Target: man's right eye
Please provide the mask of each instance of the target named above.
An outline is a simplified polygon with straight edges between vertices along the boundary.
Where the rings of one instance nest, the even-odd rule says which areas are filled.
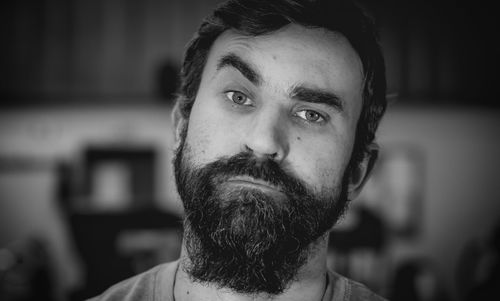
[[[244,93],[237,91],[229,91],[225,93],[225,94],[228,99],[237,105],[250,106],[252,105],[252,103],[251,99],[247,97]]]

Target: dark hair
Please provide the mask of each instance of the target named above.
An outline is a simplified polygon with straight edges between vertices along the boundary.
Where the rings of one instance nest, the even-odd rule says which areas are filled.
[[[386,86],[384,61],[373,22],[360,8],[350,1],[344,0],[239,0],[229,0],[218,6],[202,23],[197,33],[187,46],[181,73],[181,84],[178,98],[180,113],[184,118],[188,118],[200,84],[202,74],[211,46],[219,35],[225,31],[231,29],[244,35],[255,36],[271,33],[291,23],[297,24],[311,28],[321,28],[340,33],[346,37],[361,59],[365,79],[363,90],[363,106],[357,126],[354,149],[350,164],[355,164],[360,162],[368,150],[369,145],[374,141],[376,130],[386,108]]]

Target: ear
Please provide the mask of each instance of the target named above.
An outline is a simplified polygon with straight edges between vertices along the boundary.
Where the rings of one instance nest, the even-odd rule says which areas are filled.
[[[348,194],[349,201],[355,199],[360,193],[363,187],[369,178],[370,175],[377,160],[379,152],[379,146],[375,143],[371,143],[368,148],[368,152],[364,156],[363,160],[359,164],[353,168],[349,177]]]
[[[179,101],[177,101],[172,111],[172,117],[174,128],[174,136],[175,148],[176,150],[179,145],[181,140],[181,136],[182,130],[186,125],[187,121],[186,120],[182,115],[180,110]]]

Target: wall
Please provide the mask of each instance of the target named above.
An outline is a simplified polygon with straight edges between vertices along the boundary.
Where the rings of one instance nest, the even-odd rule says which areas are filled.
[[[44,1],[28,0],[26,1],[3,1],[0,8],[2,15],[0,21],[4,30],[1,35],[4,46],[0,51],[0,65],[4,71],[0,75],[0,92],[10,104],[45,102],[66,103],[69,99],[86,97],[90,95],[99,97],[98,102],[117,97],[121,99],[136,100],[138,95],[156,95],[158,88],[158,76],[160,68],[169,61],[177,71],[179,68],[185,45],[189,41],[204,16],[220,1],[214,0],[150,0],[140,1],[118,0],[48,0]],[[90,102],[94,102],[96,98],[86,98]]]
[[[40,161],[71,160],[78,160],[81,150],[89,144],[107,145],[122,144],[151,146],[157,149],[159,153],[160,165],[158,169],[158,191],[155,193],[163,206],[170,210],[179,211],[178,206],[169,204],[169,200],[175,199],[175,193],[172,193],[170,175],[171,170],[170,163],[173,145],[173,135],[169,108],[165,106],[151,106],[123,105],[119,107],[93,106],[67,107],[21,110],[0,113],[0,156],[9,157],[29,157]]]
[[[56,203],[56,191],[57,187],[56,164],[60,161],[77,163],[83,150],[88,144],[105,146],[114,144],[127,145],[152,146],[158,153],[156,201],[159,207],[180,214],[181,208],[172,185],[170,164],[173,144],[173,136],[169,108],[159,106],[143,106],[97,107],[82,106],[76,107],[15,110],[0,112],[0,171],[0,249],[11,243],[37,235],[46,242],[55,261],[56,279],[59,287],[63,290],[74,288],[81,284],[84,267],[80,264],[78,255],[74,253],[72,238],[68,236],[66,223]]]
[[[485,242],[495,223],[500,220],[500,187],[498,181],[500,142],[498,128],[500,128],[500,111],[470,107],[394,107],[389,109],[380,127],[379,138],[382,147],[397,144],[409,144],[422,150],[424,157],[424,183],[422,232],[420,238],[413,242],[400,244],[395,250],[396,256],[401,258],[422,254],[430,258],[446,281],[448,288],[457,298],[456,276],[458,260],[465,244],[473,240]]]

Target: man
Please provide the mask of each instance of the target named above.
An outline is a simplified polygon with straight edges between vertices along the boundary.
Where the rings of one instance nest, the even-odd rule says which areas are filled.
[[[181,258],[177,262],[165,264],[118,284],[104,292],[98,300],[383,300],[363,286],[326,269],[328,232],[341,216],[348,202],[360,192],[377,156],[377,149],[374,142],[375,131],[386,107],[384,62],[370,21],[356,6],[346,1],[254,0],[230,0],[217,8],[202,24],[197,34],[188,46],[183,66],[180,93],[174,112],[177,146],[174,163],[177,188],[185,209],[185,229]]]

